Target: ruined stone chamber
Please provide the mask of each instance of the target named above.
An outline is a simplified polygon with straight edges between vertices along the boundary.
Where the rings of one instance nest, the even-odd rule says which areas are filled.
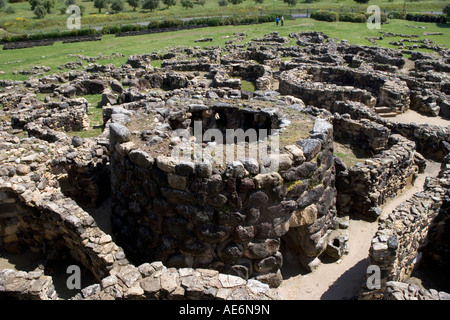
[[[131,259],[139,261],[161,261],[168,267],[192,267],[211,268],[247,279],[254,278],[275,287],[282,282],[281,269],[284,254],[286,250],[307,268],[309,263],[325,251],[330,233],[337,227],[335,204],[333,141],[333,129],[329,119],[309,119],[312,134],[300,126],[307,126],[308,122],[293,124],[283,118],[284,108],[296,113],[294,118],[301,119],[302,113],[296,110],[295,105],[282,107],[277,110],[260,108],[240,108],[232,104],[203,101],[206,103],[175,106],[145,115],[131,117],[131,121],[125,126],[115,123],[110,124],[111,162],[111,184],[115,204],[113,208],[113,226],[118,241]],[[254,140],[268,152],[266,156],[249,157]],[[211,152],[208,148],[222,146],[226,157],[235,150],[235,158],[219,161],[220,154]],[[219,137],[229,138],[230,130],[248,134],[243,141],[236,137],[222,142]],[[162,130],[171,138],[160,142],[151,134]],[[202,137],[195,133],[195,125],[203,126]],[[175,150],[184,151],[189,157],[174,156]],[[248,129],[258,129],[253,140]],[[271,144],[278,137],[278,147]],[[238,154],[238,150],[244,150],[245,154]],[[302,130],[304,135],[294,135]],[[195,158],[199,151],[202,156]],[[303,114],[304,118],[313,117]]]
[[[383,113],[387,110],[394,113],[402,113],[409,108],[410,102],[410,91],[405,81],[400,80],[399,78],[390,76],[386,73],[371,69],[366,70],[362,67],[357,69],[345,66],[332,66],[325,64],[315,64],[290,62],[282,65],[280,69],[283,71],[280,76],[280,86],[279,90],[281,94],[292,95],[302,99],[308,105],[312,105],[330,110],[333,105],[334,101],[353,101],[360,102],[369,107],[374,108],[378,112]]]

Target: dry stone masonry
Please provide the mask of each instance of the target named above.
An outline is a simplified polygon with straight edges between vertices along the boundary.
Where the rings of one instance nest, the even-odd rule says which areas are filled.
[[[381,268],[382,284],[379,290],[361,289],[360,299],[448,299],[448,288],[419,287],[411,282],[418,271],[444,274],[448,266],[448,156],[450,152],[450,134],[447,127],[394,122],[388,118],[412,109],[426,115],[447,117],[450,113],[449,50],[437,50],[438,56],[410,51],[414,68],[405,71],[406,60],[399,50],[350,45],[317,32],[293,33],[284,38],[275,32],[253,40],[244,34],[234,34],[224,47],[208,46],[210,38],[198,39],[203,47],[177,47],[129,56],[121,67],[96,63],[101,57],[76,56],[80,60],[59,66],[57,74],[44,66],[16,72],[31,76],[25,81],[0,81],[0,254],[20,255],[28,251],[42,256],[41,262],[31,271],[0,269],[0,298],[53,300],[61,298],[52,265],[68,257],[91,274],[94,282],[69,297],[76,300],[155,299],[281,299],[276,289],[283,281],[281,269],[287,260],[297,262],[307,273],[317,268],[325,257],[337,261],[349,252],[349,217],[378,220],[379,229],[370,249],[370,263]],[[428,178],[423,190],[386,217],[380,217],[381,206],[410,184],[424,171],[427,158],[444,163],[439,177]],[[367,157],[357,164],[349,167],[336,155],[335,140],[362,150]],[[92,132],[92,114],[101,107],[101,134]],[[232,150],[245,150],[241,155],[221,161]],[[256,156],[250,152],[255,144],[264,147]],[[99,97],[97,106],[88,102],[92,96]],[[94,213],[103,208],[102,217]],[[398,43],[405,49],[407,40]]]

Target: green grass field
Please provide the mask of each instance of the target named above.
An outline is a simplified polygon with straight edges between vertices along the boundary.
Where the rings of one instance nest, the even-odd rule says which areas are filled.
[[[290,7],[281,0],[274,1],[266,0],[261,4],[257,4],[252,0],[246,0],[242,3],[237,5],[230,4],[225,7],[220,7],[217,0],[207,0],[204,6],[196,5],[191,9],[186,9],[181,6],[181,1],[177,0],[177,4],[168,9],[161,3],[161,7],[152,12],[138,8],[135,12],[124,0],[124,12],[113,14],[106,14],[107,10],[103,9],[101,14],[93,5],[93,1],[85,0],[76,0],[77,5],[85,6],[85,11],[81,21],[82,27],[132,23],[167,18],[184,18],[198,16],[246,15],[251,14],[255,15],[263,13],[281,12],[286,13],[298,13],[302,10],[309,9],[358,10],[364,10],[368,5],[360,5],[352,0],[318,0],[311,3],[304,3],[304,0],[299,0],[296,6]],[[44,19],[36,19],[28,2],[14,3],[6,3],[6,7],[12,7],[16,12],[8,14],[0,10],[0,35],[5,32],[18,33],[28,33],[62,30],[66,29],[66,21],[69,15],[65,13],[61,14],[60,10],[67,7],[63,0],[57,0],[57,3],[51,14],[47,15]],[[404,6],[408,12],[419,11],[442,11],[448,0],[413,1],[409,0],[370,0],[369,4],[379,5],[382,10],[402,10]]]
[[[97,60],[98,64],[112,64],[119,66],[125,63],[129,55],[147,53],[162,50],[169,47],[181,46],[224,46],[226,41],[233,37],[233,33],[240,31],[248,35],[243,41],[248,41],[256,37],[260,37],[273,31],[278,31],[281,36],[287,36],[292,32],[309,31],[313,30],[320,31],[333,38],[345,39],[352,44],[372,45],[364,38],[380,36],[379,30],[369,30],[364,23],[335,22],[331,23],[318,21],[310,19],[298,19],[286,22],[285,27],[275,26],[275,22],[255,25],[211,27],[182,31],[124,37],[116,37],[112,35],[104,35],[101,41],[64,44],[57,42],[52,46],[39,47],[2,51],[0,55],[0,68],[4,73],[0,75],[0,79],[17,80],[26,80],[29,76],[12,73],[13,71],[22,69],[26,70],[36,66],[47,66],[51,68],[50,74],[61,71],[56,67],[70,61],[78,61],[77,57],[69,57],[69,54],[79,54],[94,57],[100,53],[104,55],[110,55],[115,52],[124,54],[124,57]],[[382,25],[381,31],[408,34],[419,34],[423,39],[422,32],[442,32],[444,35],[425,36],[431,40],[450,49],[450,24],[421,23],[402,20],[389,20],[388,24]],[[379,46],[392,47],[389,42],[400,39],[393,37],[379,41]],[[194,40],[205,37],[213,37],[213,42],[195,43]],[[423,26],[427,29],[410,28],[406,25]],[[293,39],[287,46],[296,44]],[[88,65],[85,61],[84,66]]]

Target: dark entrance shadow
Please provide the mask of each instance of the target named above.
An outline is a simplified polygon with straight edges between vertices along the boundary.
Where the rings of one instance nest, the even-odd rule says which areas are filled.
[[[28,272],[33,271],[39,268],[39,266],[43,263],[45,256],[40,253],[35,253],[28,250],[20,254],[2,253],[1,252],[0,257],[8,261],[15,269]]]
[[[289,259],[285,259],[281,268],[281,273],[284,281],[292,277],[295,277],[299,275],[305,275],[309,273],[297,262],[290,261]]]

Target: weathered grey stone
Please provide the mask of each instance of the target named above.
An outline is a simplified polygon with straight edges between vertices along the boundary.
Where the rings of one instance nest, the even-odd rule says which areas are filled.
[[[130,141],[131,137],[131,134],[129,130],[124,126],[120,124],[115,123],[111,123],[109,126],[110,132],[110,137],[111,141],[113,144],[117,143],[121,143]]]
[[[177,159],[172,157],[158,156],[156,159],[156,161],[158,168],[165,172],[170,173],[175,173],[175,169],[177,164],[178,164],[178,160]]]
[[[153,164],[154,163],[154,159],[147,153],[143,151],[137,150],[132,150],[129,154],[131,161],[140,167],[146,169],[150,168]]]
[[[273,173],[259,174],[253,178],[254,183],[256,188],[265,188],[263,189],[273,188],[279,185],[282,181],[280,174],[276,172],[271,172]]]
[[[305,139],[298,142],[296,143],[302,148],[303,152],[307,162],[313,159],[320,151],[322,147],[322,143],[321,140],[315,139]]]
[[[168,182],[170,187],[180,190],[186,190],[188,181],[186,177],[184,176],[179,175],[171,173],[169,173],[167,177]]]
[[[176,173],[183,176],[189,176],[195,173],[195,165],[193,162],[187,161],[180,161],[176,166]]]
[[[246,245],[244,249],[244,255],[249,258],[252,259],[261,259],[272,255],[276,253],[279,249],[280,244],[279,240],[273,239],[267,239],[267,240],[260,242],[251,242]]]
[[[207,178],[211,176],[212,174],[212,165],[209,163],[198,163],[196,166],[196,171],[199,177],[203,178]]]
[[[74,147],[78,147],[82,145],[83,143],[83,139],[78,136],[74,136],[72,139],[72,144]]]

